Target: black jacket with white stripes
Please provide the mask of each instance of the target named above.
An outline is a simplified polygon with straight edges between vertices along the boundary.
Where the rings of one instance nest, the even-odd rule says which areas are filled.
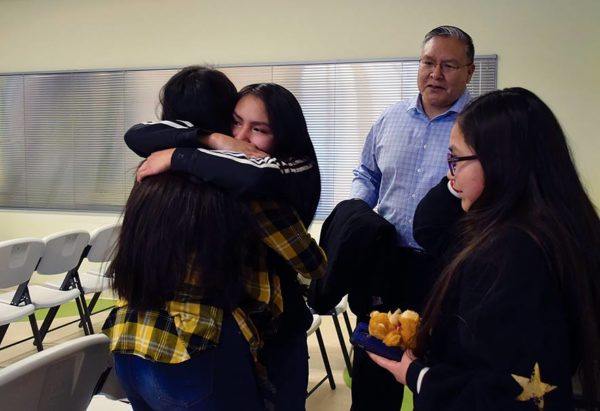
[[[267,197],[286,203],[294,208],[299,214],[304,224],[308,226],[312,221],[321,191],[312,189],[315,181],[320,181],[318,166],[310,159],[280,159],[272,157],[258,158],[248,158],[242,153],[220,150],[212,150],[200,148],[199,134],[208,133],[186,121],[162,121],[136,124],[129,129],[125,135],[125,142],[130,149],[142,157],[148,157],[152,152],[177,147],[172,157],[171,170],[184,172],[207,182],[212,183],[238,196]]]

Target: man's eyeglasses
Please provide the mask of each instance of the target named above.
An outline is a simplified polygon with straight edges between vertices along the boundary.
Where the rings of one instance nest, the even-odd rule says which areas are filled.
[[[441,67],[441,71],[445,74],[450,74],[455,72],[461,68],[469,66],[473,63],[469,63],[464,65],[459,65],[452,63],[447,62],[437,63],[433,62],[435,61],[424,59],[420,59],[419,64],[421,69],[426,72],[433,72],[438,65]]]
[[[477,155],[463,156],[454,156],[451,152],[447,153],[447,160],[449,169],[452,176],[456,175],[455,174],[456,168],[456,163],[463,161],[479,159]]]

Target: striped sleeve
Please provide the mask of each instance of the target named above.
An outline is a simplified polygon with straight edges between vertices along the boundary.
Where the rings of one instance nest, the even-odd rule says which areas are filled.
[[[124,137],[125,142],[129,148],[141,157],[147,157],[153,152],[169,148],[180,147],[198,147],[200,144],[198,134],[207,132],[186,121],[179,120],[175,121],[167,121],[140,123],[133,126],[127,131]]]
[[[172,156],[171,169],[192,175],[202,180],[216,185],[236,195],[249,195],[261,197],[273,197],[279,200],[287,200],[287,186],[285,176],[289,174],[300,174],[306,172],[314,167],[311,161],[300,159],[294,159],[283,161],[273,157],[259,158],[248,158],[244,154],[230,151],[187,148],[177,148]]]

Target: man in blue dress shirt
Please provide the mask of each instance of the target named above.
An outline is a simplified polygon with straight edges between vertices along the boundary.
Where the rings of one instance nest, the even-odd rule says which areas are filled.
[[[364,200],[367,204],[395,226],[397,234],[398,254],[394,259],[392,288],[398,291],[398,308],[421,311],[435,275],[435,265],[433,260],[422,252],[412,235],[413,216],[417,205],[424,196],[447,172],[446,160],[450,131],[458,114],[471,98],[466,88],[474,72],[474,47],[471,37],[459,28],[451,26],[440,26],[429,32],[423,40],[418,71],[418,96],[412,100],[402,101],[386,109],[370,130],[363,148],[360,165],[355,169],[351,197]],[[355,350],[352,387],[352,410],[399,410],[402,402],[402,388],[391,375],[375,365],[361,349]]]

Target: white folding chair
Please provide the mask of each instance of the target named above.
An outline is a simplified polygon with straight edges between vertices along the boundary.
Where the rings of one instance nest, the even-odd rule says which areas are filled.
[[[75,301],[84,330],[85,334],[91,334],[91,322],[85,301],[80,298],[80,290],[69,271],[76,269],[79,265],[84,250],[89,242],[90,236],[87,231],[79,230],[71,230],[44,237],[45,248],[41,259],[36,269],[37,274],[44,275],[54,275],[66,273],[60,282],[46,282],[42,284],[32,284],[28,286],[32,304],[37,308],[50,308],[40,328],[40,334],[43,341],[60,306],[70,301]]]
[[[326,315],[330,315],[332,319],[340,345],[343,357],[349,377],[352,377],[352,371],[351,350],[349,354],[345,341],[345,340],[338,316],[342,313],[348,334],[348,341],[352,333],[352,328],[348,314],[348,295],[345,295],[335,307],[326,313]],[[315,310],[311,307],[309,307],[312,313],[316,314]]]
[[[89,245],[83,255],[89,262],[94,263],[106,264],[111,260],[114,248],[120,232],[121,224],[112,224],[99,228],[91,233]],[[81,298],[85,300],[85,294],[94,294],[88,306],[89,312],[91,314],[102,292],[110,288],[110,283],[109,278],[104,275],[104,271],[105,267],[100,267],[102,271],[90,271],[92,270],[83,271],[77,270],[77,274],[81,287],[82,294]]]
[[[67,273],[67,282],[75,284],[80,292],[80,298],[82,306],[88,308],[84,312],[88,320],[87,324],[89,333],[94,334],[93,325],[91,321],[91,317],[94,308],[99,298],[103,291],[110,289],[110,282],[109,278],[105,276],[106,263],[110,262],[120,231],[120,224],[111,224],[99,228],[93,231],[90,235],[89,243],[85,248],[80,258],[78,265]],[[84,271],[80,270],[82,263],[86,258],[88,262],[105,265],[98,267],[100,270],[88,270]],[[87,302],[85,298],[85,294],[94,294],[89,304]],[[99,312],[113,308],[109,307],[98,311]],[[80,321],[78,326],[83,327],[83,321]]]
[[[100,378],[109,366],[109,338],[103,334],[95,334],[74,339],[55,346],[16,362],[0,370],[0,399],[3,409],[14,411],[54,411],[58,410],[71,411],[79,411],[86,410],[93,396],[96,392]]]
[[[310,327],[307,331],[307,337],[315,333],[317,338],[318,343],[321,354],[326,371],[326,375],[316,384],[307,392],[307,397],[311,395],[318,387],[328,380],[330,386],[333,391],[336,387],[329,361],[320,329],[321,321],[321,317],[317,314],[313,314],[313,321]]]
[[[45,245],[42,240],[31,238],[23,238],[0,242],[0,289],[14,289],[0,294],[0,342],[2,341],[11,322],[18,320],[24,317],[28,317],[30,322],[36,347],[40,352],[43,348],[42,343],[34,313],[35,307],[31,302],[27,285],[42,255]]]

